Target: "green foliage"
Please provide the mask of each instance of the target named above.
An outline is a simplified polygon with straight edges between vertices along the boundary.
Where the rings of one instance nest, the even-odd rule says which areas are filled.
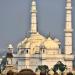
[[[36,71],[40,70],[40,72],[48,73],[49,71],[49,69],[47,65],[39,65],[36,69]]]
[[[62,72],[66,69],[66,65],[65,65],[60,61],[59,61],[54,65],[53,70],[55,73],[58,69]]]
[[[7,58],[5,56],[2,60],[0,68],[2,69],[0,70],[4,70],[5,68],[5,66],[7,62]]]
[[[58,64],[55,64],[52,70],[55,72],[57,71],[59,67],[58,68]]]
[[[60,63],[59,65],[59,69],[62,73],[66,68],[66,64],[65,66],[63,63]]]

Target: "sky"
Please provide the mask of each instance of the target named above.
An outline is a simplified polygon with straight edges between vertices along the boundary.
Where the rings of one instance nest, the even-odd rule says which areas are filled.
[[[14,49],[15,52],[15,47],[16,49],[18,43],[22,41],[24,39],[27,32],[30,31],[30,19],[31,1],[33,0],[0,0],[0,53],[5,53],[3,52],[7,51],[8,44],[12,43],[11,44],[13,45]],[[65,0],[36,0],[37,4],[37,13],[38,29],[39,33],[45,36],[48,36],[50,31],[50,36],[54,38],[54,37],[58,38],[61,42],[62,46],[62,50],[64,50],[64,36],[65,20]],[[75,49],[75,38],[74,40],[75,36],[75,0],[72,0],[72,8],[73,6],[72,13],[72,22],[74,31],[73,32],[73,52]]]

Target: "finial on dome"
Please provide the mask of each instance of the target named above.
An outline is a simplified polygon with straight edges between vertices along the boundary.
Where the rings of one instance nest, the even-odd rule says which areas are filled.
[[[8,49],[13,49],[13,48],[12,44],[9,44]]]

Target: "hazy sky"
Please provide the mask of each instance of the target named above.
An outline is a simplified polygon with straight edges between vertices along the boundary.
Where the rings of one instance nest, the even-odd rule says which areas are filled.
[[[24,39],[25,35],[29,30],[30,32],[30,14],[31,4],[31,0],[0,0],[0,50],[7,50],[8,44],[11,43],[12,43],[15,48],[19,42]],[[48,36],[48,35],[50,31],[51,37],[53,37],[51,36],[58,38],[62,43],[64,40],[64,34],[65,18],[65,0],[36,0],[37,2],[37,8],[38,14],[37,12],[38,27],[38,31],[42,34],[46,36]],[[73,10],[72,8],[73,12],[72,11],[73,15],[73,19],[72,17],[73,21],[72,20],[73,24],[73,29],[75,30],[75,0],[71,0],[74,2],[72,2]],[[73,43],[74,50],[75,48],[75,42],[74,44],[75,40],[74,38],[73,41],[74,45]],[[75,38],[75,31],[73,33],[74,36],[72,37]],[[63,47],[63,43],[62,45],[62,49],[64,49]]]

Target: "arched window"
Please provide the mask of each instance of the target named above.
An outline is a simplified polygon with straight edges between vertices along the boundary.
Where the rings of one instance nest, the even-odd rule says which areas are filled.
[[[42,52],[45,53],[45,50],[43,48]]]
[[[28,49],[27,48],[26,53],[28,53]]]
[[[45,46],[41,45],[43,46],[40,46],[40,49],[42,53],[45,53]]]

